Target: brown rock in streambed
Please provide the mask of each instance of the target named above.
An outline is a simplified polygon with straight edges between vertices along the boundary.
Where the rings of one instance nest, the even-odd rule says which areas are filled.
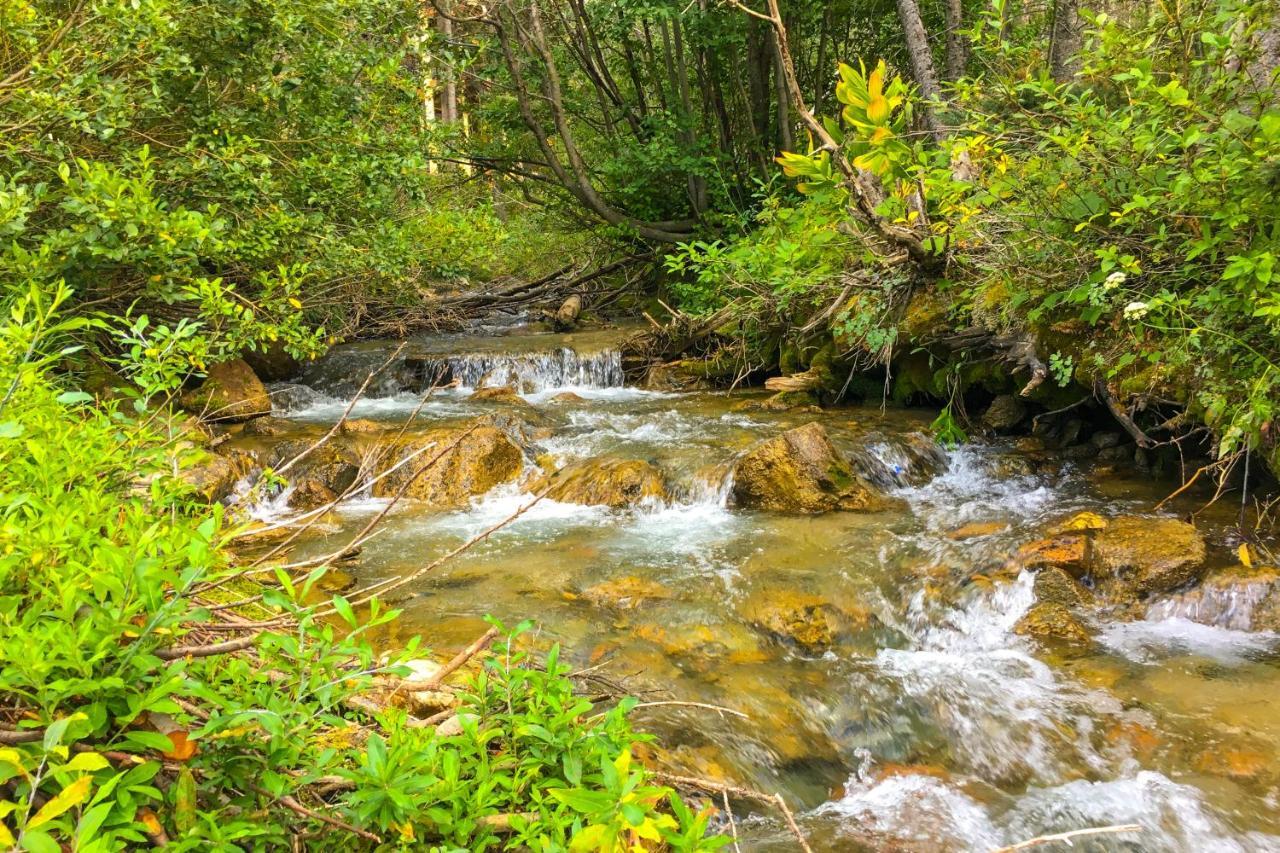
[[[662,499],[667,493],[665,479],[659,470],[646,461],[606,458],[594,458],[571,464],[549,476],[542,478],[531,486],[531,491],[538,492],[548,488],[547,497],[560,502],[588,505],[601,505],[616,509],[634,505],[644,501]]]
[[[1095,532],[1089,563],[1091,572],[1102,580],[1119,584],[1140,596],[1172,591],[1198,579],[1203,572],[1206,549],[1203,537],[1193,525],[1173,518],[1125,516],[1111,520],[1105,529]]]
[[[836,449],[821,424],[811,423],[758,443],[737,459],[733,465],[733,501],[740,507],[787,513],[812,514],[838,510],[873,512],[888,508],[893,502],[875,489],[853,470],[852,466]]]
[[[411,453],[428,447],[410,461],[373,485],[373,494],[380,497],[393,496],[405,488],[405,497],[438,508],[463,507],[474,497],[484,494],[498,485],[516,480],[523,468],[523,453],[501,430],[490,426],[478,426],[468,432],[464,429],[439,429],[398,441],[394,453],[384,454],[384,466],[389,469]]]
[[[1061,568],[1049,567],[1039,571],[1034,579],[1033,590],[1037,600],[1042,603],[1058,604],[1070,608],[1090,605],[1095,601],[1092,593]]]
[[[246,362],[238,358],[209,366],[204,382],[199,387],[183,394],[180,399],[181,407],[207,421],[240,421],[271,413],[271,400],[266,388]]]
[[[776,638],[793,643],[808,653],[819,654],[828,650],[842,637],[868,626],[873,618],[869,611],[861,610],[851,613],[818,596],[785,589],[774,588],[755,592],[743,604],[742,613],[745,619]]]
[[[288,505],[292,508],[302,510],[312,510],[332,503],[338,499],[337,493],[320,481],[312,478],[308,478],[295,482],[294,487],[288,498]]]
[[[521,397],[516,389],[511,386],[502,386],[500,387],[486,387],[478,389],[472,393],[468,399],[476,401],[498,402],[523,406],[531,406],[528,402]]]
[[[1056,640],[1076,644],[1087,644],[1091,642],[1091,635],[1087,628],[1063,605],[1055,603],[1042,603],[1034,606],[1021,618],[1015,627],[1015,633],[1043,640]]]

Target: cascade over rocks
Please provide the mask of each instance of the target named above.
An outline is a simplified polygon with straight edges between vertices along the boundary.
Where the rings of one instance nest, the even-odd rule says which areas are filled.
[[[492,426],[481,425],[467,433],[465,428],[440,429],[399,440],[395,453],[386,454],[382,462],[384,469],[392,467],[410,453],[428,445],[433,447],[421,453],[410,463],[374,484],[373,495],[380,497],[394,496],[411,479],[404,497],[438,508],[453,508],[464,506],[474,497],[484,494],[497,486],[517,479],[523,468],[523,452],[502,431]],[[436,455],[456,443],[441,459],[431,464]]]
[[[758,443],[737,459],[733,468],[733,499],[739,507],[789,513],[812,514],[837,510],[874,512],[886,508],[891,501],[866,482],[834,447],[824,427],[817,423],[810,423]]]
[[[250,366],[243,359],[234,359],[209,366],[205,381],[197,388],[183,394],[179,400],[182,408],[206,420],[223,421],[240,421],[271,413],[271,399],[266,388]]]
[[[641,460],[625,460],[601,457],[574,463],[555,473],[542,478],[530,488],[537,493],[549,487],[547,497],[558,502],[588,505],[601,505],[616,509],[634,505],[646,500],[661,499],[667,497],[667,485],[662,472],[649,463]]]
[[[1154,601],[1147,610],[1147,619],[1178,617],[1212,626],[1241,631],[1280,631],[1280,569],[1269,567],[1250,568],[1235,566],[1212,573],[1196,588]]]

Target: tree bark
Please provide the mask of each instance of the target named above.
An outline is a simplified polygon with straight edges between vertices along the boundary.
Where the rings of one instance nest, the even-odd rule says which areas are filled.
[[[1055,0],[1051,27],[1049,53],[1050,73],[1055,82],[1066,82],[1073,78],[1079,69],[1079,64],[1076,57],[1081,47],[1082,34],[1078,11],[1078,0]]]
[[[939,101],[941,96],[928,38],[922,20],[917,0],[896,0],[897,9],[905,40],[913,76],[923,98],[929,102]],[[922,118],[925,128],[937,139],[941,137],[941,129],[933,103],[926,103],[922,111]]]
[[[964,25],[962,0],[945,0],[946,49],[945,70],[946,79],[953,82],[961,78],[964,74],[968,59],[968,40],[961,32]]]

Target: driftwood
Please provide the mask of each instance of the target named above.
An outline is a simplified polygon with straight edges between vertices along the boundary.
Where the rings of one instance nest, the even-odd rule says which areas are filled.
[[[819,376],[814,370],[766,379],[765,386],[767,390],[778,392],[805,392],[817,389],[821,383]]]

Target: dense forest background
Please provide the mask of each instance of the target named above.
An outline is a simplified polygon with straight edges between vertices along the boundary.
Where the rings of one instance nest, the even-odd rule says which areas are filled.
[[[252,661],[221,656],[215,636],[181,640],[206,618],[208,605],[187,594],[234,572],[221,509],[204,506],[174,473],[192,451],[192,424],[168,404],[218,363],[235,357],[304,359],[349,338],[457,327],[512,281],[586,281],[585,307],[701,328],[695,345],[660,354],[693,375],[725,384],[789,377],[788,388],[827,402],[858,397],[938,404],[942,438],[963,438],[966,394],[1019,393],[1049,410],[1095,400],[1141,445],[1184,451],[1220,479],[1258,459],[1280,472],[1276,427],[1280,325],[1280,18],[1268,0],[1117,0],[1096,6],[1011,0],[762,0],[431,0],[0,0],[0,277],[6,320],[0,334],[0,514],[0,696],[0,845],[104,850],[152,839],[271,845],[326,827],[340,834],[334,846],[426,832],[445,845],[563,843],[590,827],[592,842],[715,847],[700,816],[630,766],[631,733],[620,711],[582,733],[581,713],[559,669],[500,669],[470,701],[484,706],[501,689],[522,760],[504,766],[481,748],[450,759],[428,732],[391,723],[353,743],[331,735],[372,712],[353,698],[377,670],[358,630],[341,637],[301,604],[311,586],[286,577],[266,603],[291,617],[289,632],[259,612],[267,638]],[[179,721],[209,744],[193,759],[171,736],[137,724],[148,714]],[[327,614],[358,622],[344,601]]]

